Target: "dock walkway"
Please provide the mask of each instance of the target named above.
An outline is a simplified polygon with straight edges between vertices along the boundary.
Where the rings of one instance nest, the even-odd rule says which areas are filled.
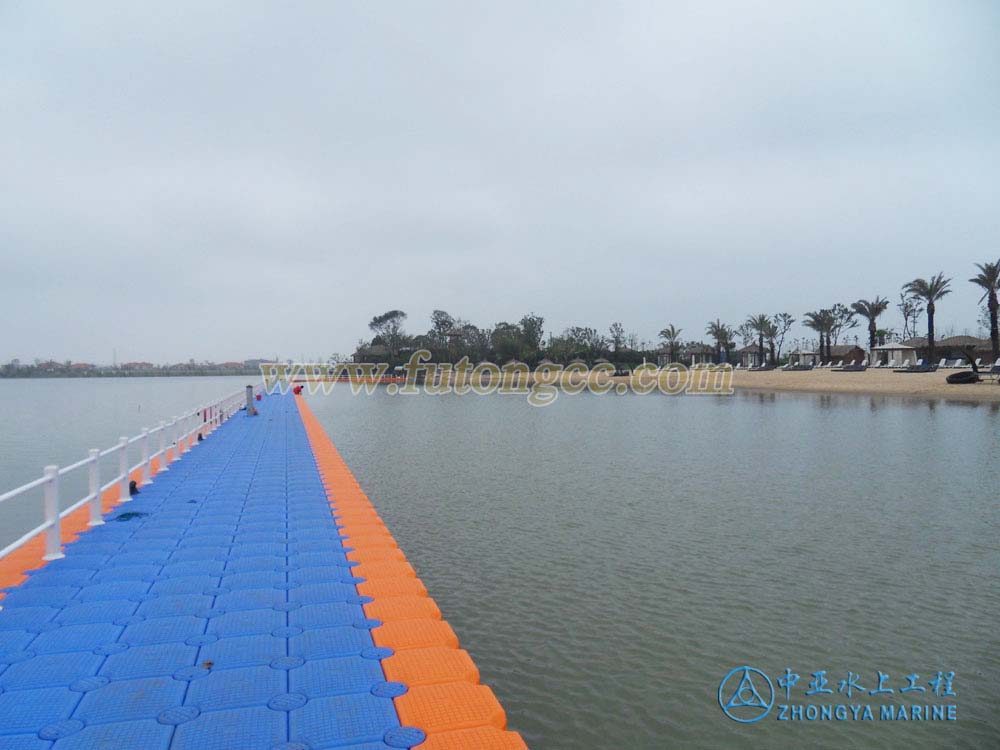
[[[420,748],[424,750],[524,750],[522,738],[507,729],[504,712],[451,630],[305,402],[296,396],[264,396],[257,417],[235,416],[145,486],[130,503],[115,506],[98,525],[64,546],[65,557],[40,566],[0,601],[0,750],[291,750]]]

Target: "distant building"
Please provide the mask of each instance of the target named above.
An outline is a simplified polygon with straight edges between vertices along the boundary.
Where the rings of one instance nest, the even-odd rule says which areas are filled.
[[[137,362],[131,362],[123,363],[121,366],[122,370],[137,371],[154,369],[155,365],[149,362],[139,361]]]
[[[861,364],[866,358],[866,351],[856,345],[833,345],[829,347],[830,358],[828,359],[835,365],[841,363],[846,364]]]
[[[701,342],[693,342],[686,345],[676,347],[677,355],[675,359],[669,346],[664,346],[656,352],[658,366],[663,367],[667,365],[677,363],[691,366],[715,363],[716,351],[713,347]]]
[[[819,364],[821,359],[819,354],[815,351],[811,351],[796,349],[789,354],[789,364],[794,365],[815,365]]]
[[[935,343],[935,356],[938,360],[946,358],[952,361],[956,359],[967,359],[966,352],[970,350],[974,355],[973,360],[981,358],[992,363],[992,345],[990,339],[964,335],[943,338]]]
[[[989,339],[963,335],[943,338],[935,342],[934,361],[930,361],[932,357],[927,337],[913,337],[900,342],[876,346],[874,350],[876,360],[886,364],[893,361],[897,364],[911,364],[922,358],[927,364],[938,364],[942,358],[952,362],[958,359],[967,360],[967,351],[971,350],[974,359],[980,358],[988,362],[992,362],[992,347]]]
[[[745,368],[759,367],[763,365],[766,352],[762,353],[758,345],[755,343],[744,347],[738,351],[741,366]]]
[[[915,363],[918,357],[917,349],[911,345],[901,342],[894,342],[876,346],[873,350],[872,354],[873,364],[892,365],[896,366],[907,365]]]
[[[690,366],[710,364],[715,363],[716,351],[712,346],[699,342],[693,342],[684,347],[681,353],[681,361]]]
[[[671,352],[670,348],[665,346],[656,352],[657,360],[657,366],[662,367],[675,362]]]

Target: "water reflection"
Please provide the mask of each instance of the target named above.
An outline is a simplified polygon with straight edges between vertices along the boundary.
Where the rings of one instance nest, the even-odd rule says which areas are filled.
[[[982,585],[1000,568],[996,538],[1000,443],[996,405],[958,409],[938,399],[742,392],[733,398],[576,396],[539,410],[513,400],[493,399],[313,399],[315,409],[509,712],[510,721],[537,749],[562,750],[608,746],[652,750],[672,745],[701,748],[802,744],[785,726],[768,721],[746,734],[722,715],[713,694],[723,673],[746,662],[777,675],[785,668],[906,672],[946,667],[960,674],[962,715],[988,717],[945,727],[949,744],[985,747],[998,730],[990,701],[998,664],[985,665],[983,643],[994,643],[1000,598]],[[943,733],[845,722],[811,731],[810,747],[938,748]]]

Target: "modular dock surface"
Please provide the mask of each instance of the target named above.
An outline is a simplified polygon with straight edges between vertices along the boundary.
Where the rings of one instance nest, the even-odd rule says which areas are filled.
[[[259,416],[235,415],[153,479],[127,504],[106,503],[105,524],[86,530],[64,546],[65,557],[25,572],[24,558],[0,560],[0,580],[26,580],[7,589],[0,612],[0,750],[391,750],[525,750],[524,741],[506,728],[505,713],[488,687],[480,685],[477,670],[304,400],[290,395],[266,395],[258,404]]]

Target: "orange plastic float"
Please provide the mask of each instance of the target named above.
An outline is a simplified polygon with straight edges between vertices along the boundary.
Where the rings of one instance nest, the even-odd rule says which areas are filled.
[[[366,579],[357,585],[358,592],[375,600],[364,605],[366,615],[383,623],[371,631],[375,645],[392,649],[394,654],[381,662],[387,680],[406,684],[408,692],[393,699],[401,724],[422,729],[427,737],[415,750],[527,750],[524,741],[516,732],[506,731],[506,714],[490,688],[479,684],[479,673],[468,653],[459,648],[458,639],[411,566],[303,397],[295,398],[337,523],[351,550],[347,557],[358,564],[352,569],[357,577]]]

